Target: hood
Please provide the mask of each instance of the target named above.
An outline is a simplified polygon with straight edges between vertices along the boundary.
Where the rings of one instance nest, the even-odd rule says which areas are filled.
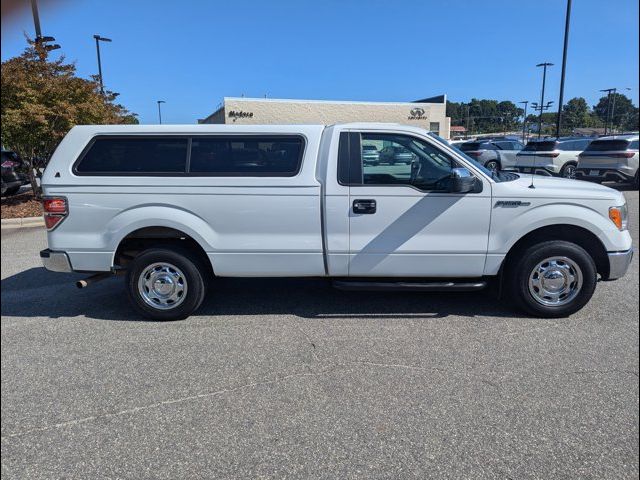
[[[553,198],[572,199],[576,200],[581,199],[612,200],[617,202],[624,203],[625,199],[622,193],[614,189],[595,183],[585,181],[537,175],[525,175],[519,174],[519,179],[512,181],[493,184],[493,196],[504,197],[533,198]],[[533,179],[534,188],[530,188]]]

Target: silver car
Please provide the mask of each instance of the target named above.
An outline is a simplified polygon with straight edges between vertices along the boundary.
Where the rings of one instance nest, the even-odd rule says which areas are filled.
[[[639,185],[639,175],[638,171],[639,161],[639,135],[619,135],[615,136],[605,137],[595,140],[580,154],[576,174],[576,178],[584,180],[599,182],[607,181],[626,182],[633,182],[637,190]]]
[[[490,170],[495,171],[506,169],[513,169],[516,165],[516,156],[524,146],[520,141],[506,138],[499,139],[485,139],[466,142],[458,146],[459,149],[469,156],[473,158]]]
[[[364,164],[375,165],[379,164],[380,160],[380,153],[375,145],[368,145],[364,144],[366,145],[362,145],[362,159]]]

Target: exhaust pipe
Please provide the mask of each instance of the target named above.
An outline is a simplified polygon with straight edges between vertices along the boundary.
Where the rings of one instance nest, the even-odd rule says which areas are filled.
[[[84,279],[80,280],[76,282],[76,287],[80,289],[86,288],[87,286],[105,279],[110,277],[114,274],[110,272],[101,272],[88,277]]]

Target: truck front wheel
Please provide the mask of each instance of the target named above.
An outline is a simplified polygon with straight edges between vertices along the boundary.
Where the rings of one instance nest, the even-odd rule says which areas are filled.
[[[511,298],[517,305],[533,316],[547,318],[566,317],[580,310],[591,298],[595,290],[597,279],[597,272],[594,260],[583,248],[570,242],[556,240],[535,244],[517,253],[506,266],[505,275],[505,282]]]
[[[129,297],[134,308],[141,314],[150,319],[163,321],[184,319],[198,309],[204,299],[206,289],[203,274],[204,270],[196,256],[191,254],[188,250],[170,247],[149,248],[136,256],[130,264],[127,272],[126,281]]]

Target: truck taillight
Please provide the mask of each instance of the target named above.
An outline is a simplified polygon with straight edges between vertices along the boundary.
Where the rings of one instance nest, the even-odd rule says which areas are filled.
[[[48,230],[51,230],[59,224],[68,214],[68,208],[67,199],[63,197],[48,196],[43,198],[43,205],[45,225]]]

